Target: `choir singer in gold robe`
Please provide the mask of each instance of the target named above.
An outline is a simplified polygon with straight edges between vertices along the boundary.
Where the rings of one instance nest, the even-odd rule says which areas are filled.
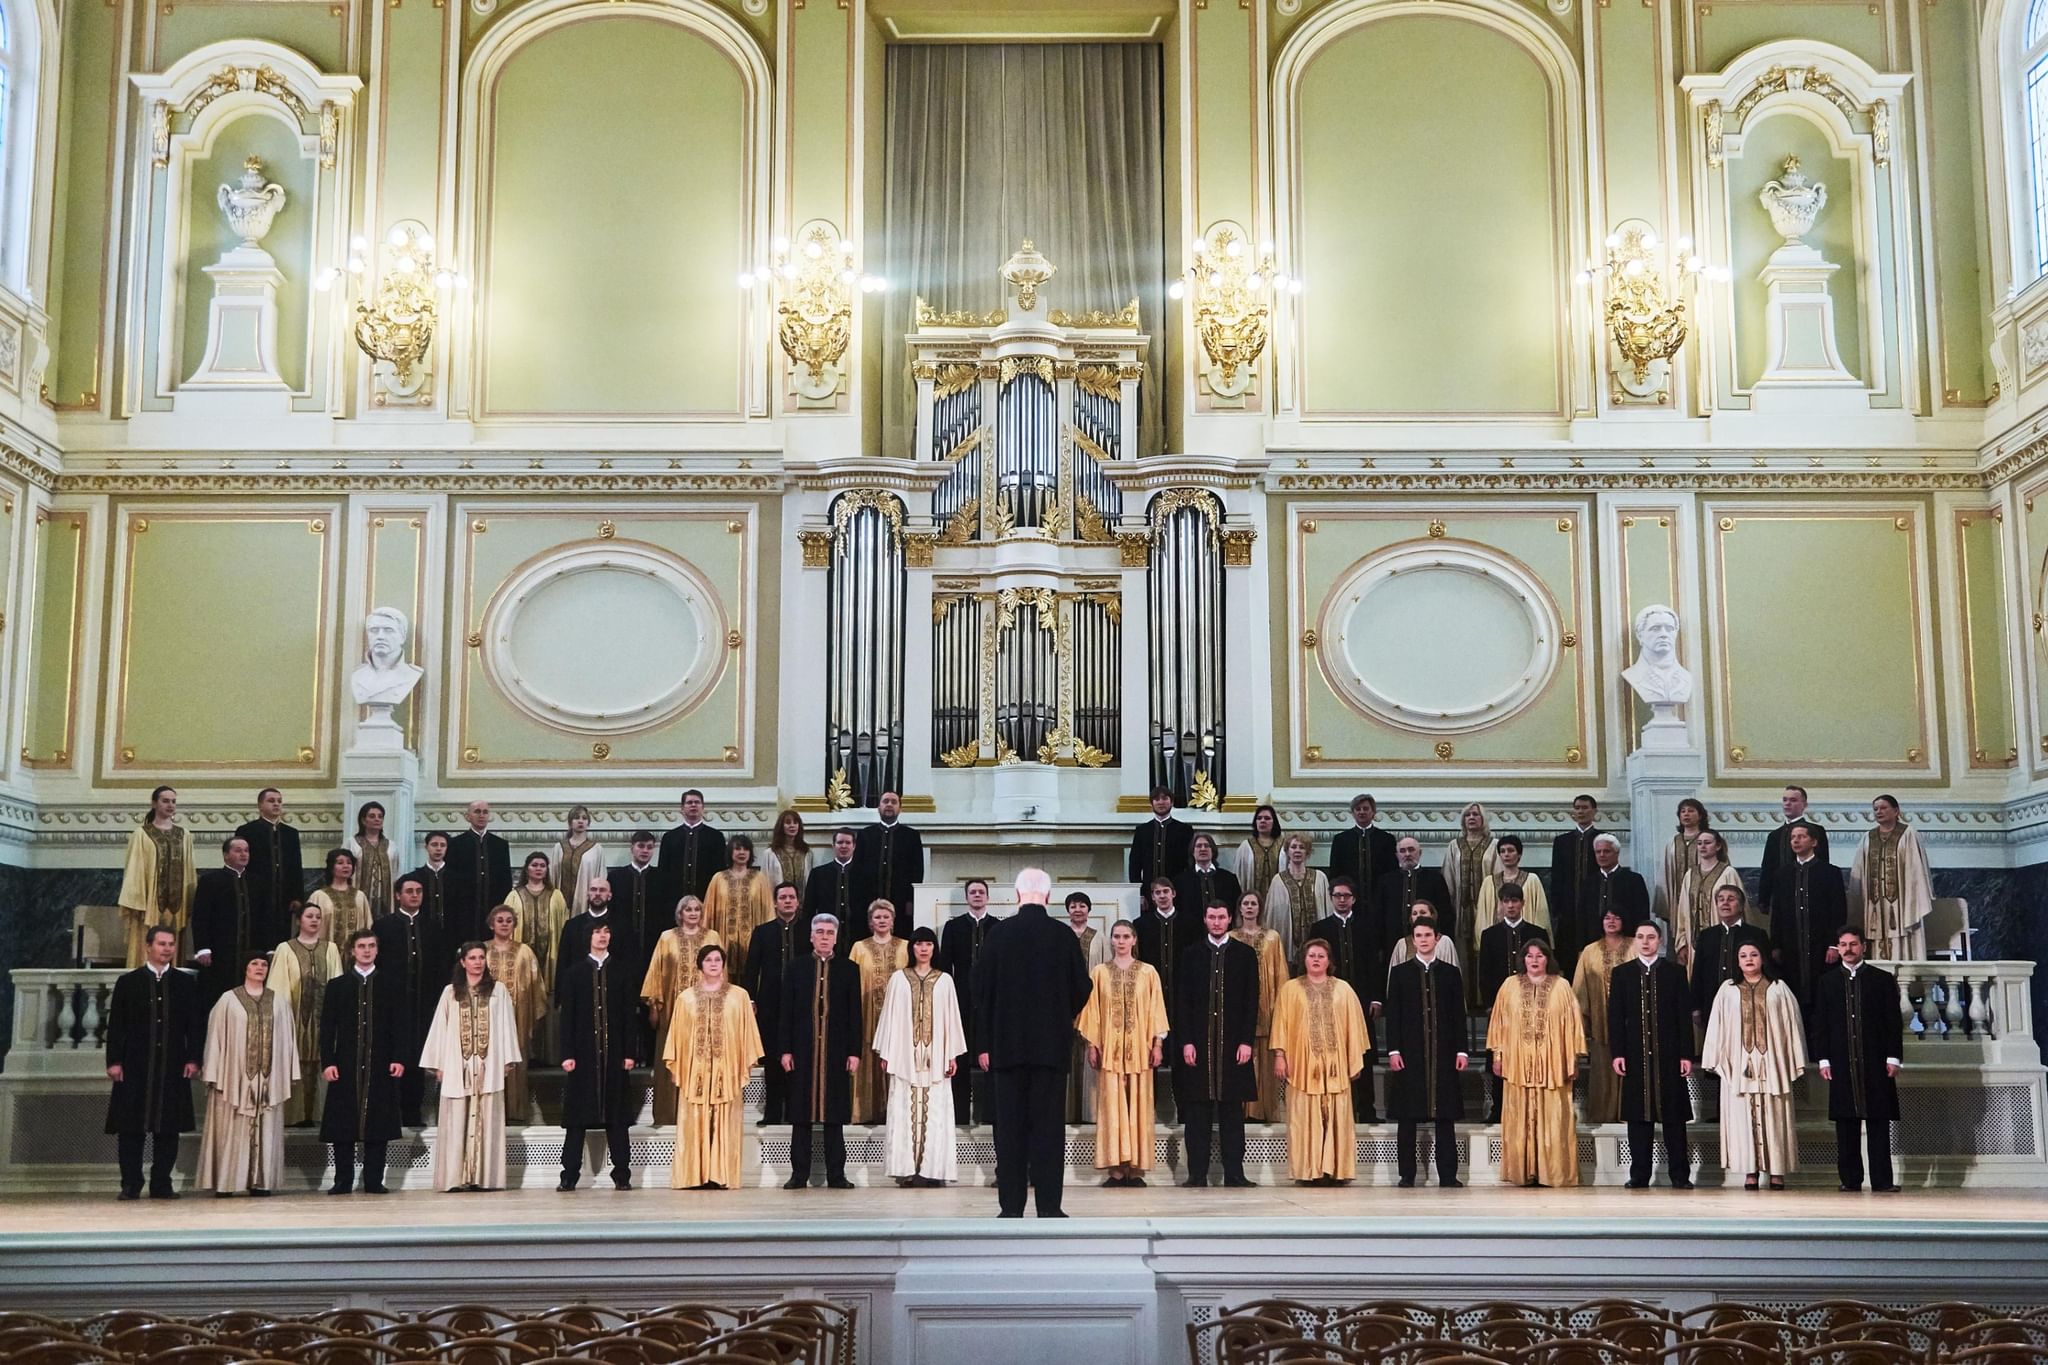
[[[743,1087],[764,1051],[751,1000],[744,988],[728,982],[723,947],[711,943],[699,948],[695,961],[696,982],[675,997],[663,1060],[679,1098],[671,1186],[678,1189],[732,1189],[740,1182],[743,1138]]]
[[[1163,1043],[1170,1027],[1157,970],[1135,958],[1137,935],[1130,920],[1117,920],[1109,931],[1111,959],[1091,968],[1091,993],[1076,1026],[1087,1043],[1087,1064],[1097,1071],[1095,1168],[1111,1172],[1102,1184],[1109,1187],[1142,1187],[1154,1159],[1154,1073],[1163,1063]]]
[[[1350,984],[1330,974],[1330,948],[1323,939],[1310,939],[1302,951],[1305,976],[1288,981],[1280,990],[1272,1012],[1271,1039],[1274,1073],[1285,1085],[1290,1175],[1299,1183],[1321,1185],[1345,1184],[1355,1176],[1355,1126],[1350,1096],[1352,1079],[1360,1074],[1371,1042],[1363,1010]]]
[[[1572,1186],[1578,1183],[1576,1135],[1572,1104],[1573,1082],[1586,1045],[1578,1002],[1569,983],[1553,972],[1549,945],[1532,939],[1523,950],[1524,971],[1503,983],[1494,1003],[1487,1038],[1494,1073],[1504,1080],[1501,1133],[1503,1182],[1512,1185]]]

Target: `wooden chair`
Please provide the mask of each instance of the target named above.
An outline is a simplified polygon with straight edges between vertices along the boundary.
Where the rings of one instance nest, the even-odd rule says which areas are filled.
[[[1493,1317],[1456,1329],[1455,1339],[1485,1351],[1503,1354],[1520,1351],[1560,1336],[1554,1323],[1546,1318],[1542,1320],[1521,1316]]]
[[[393,1347],[407,1357],[432,1357],[444,1343],[463,1335],[460,1331],[441,1323],[430,1321],[404,1321],[380,1327],[364,1335],[371,1341]]]
[[[1509,1354],[1482,1349],[1463,1341],[1447,1339],[1435,1339],[1410,1342],[1378,1349],[1365,1355],[1372,1365],[1512,1365]]]
[[[132,1328],[176,1320],[154,1311],[127,1309],[119,1309],[101,1313],[79,1321],[73,1325],[73,1332],[90,1339],[102,1340]]]
[[[273,1323],[278,1320],[275,1314],[250,1310],[228,1310],[194,1320],[196,1325],[208,1329],[218,1339],[225,1340]]]
[[[156,1321],[134,1325],[101,1337],[102,1345],[118,1354],[131,1359],[150,1359],[173,1348],[219,1341],[214,1332],[195,1324],[169,1321]]]
[[[1636,1365],[1647,1353],[1603,1339],[1561,1337],[1534,1343],[1512,1353],[1512,1358],[1520,1365]]]
[[[1240,1358],[1242,1352],[1268,1341],[1301,1339],[1303,1330],[1292,1322],[1256,1314],[1244,1315],[1233,1313],[1206,1324],[1189,1323],[1186,1328],[1191,1360],[1197,1363],[1213,1359],[1220,1365]],[[1211,1338],[1213,1354],[1204,1349],[1204,1338]]]
[[[268,1355],[288,1355],[306,1346],[334,1339],[335,1334],[325,1327],[305,1322],[272,1322],[223,1339]]]
[[[381,1328],[402,1324],[410,1320],[397,1314],[373,1309],[351,1307],[331,1310],[311,1317],[306,1321],[325,1327],[332,1335],[341,1336],[368,1337]]]
[[[258,1358],[259,1352],[221,1342],[205,1342],[175,1346],[168,1349],[151,1352],[133,1359],[146,1361],[151,1365],[227,1365],[231,1362],[242,1362]]]
[[[521,1365],[553,1353],[552,1349],[529,1345],[507,1338],[501,1334],[479,1334],[459,1337],[444,1341],[430,1351],[421,1353],[423,1358],[454,1365]]]
[[[288,1355],[300,1365],[387,1365],[410,1358],[399,1347],[364,1336],[335,1335],[331,1334],[292,1350]]]
[[[728,1328],[722,1327],[708,1316],[687,1313],[670,1316],[649,1316],[635,1319],[622,1331],[660,1345],[675,1353],[699,1350],[705,1342]]]
[[[590,1331],[575,1323],[545,1318],[524,1318],[508,1322],[487,1331],[474,1332],[469,1335],[489,1336],[531,1349],[538,1355],[567,1354],[579,1348],[580,1344],[605,1333]]]
[[[1245,1354],[1233,1358],[1229,1365],[1368,1365],[1377,1358],[1375,1352],[1355,1350],[1327,1341],[1298,1336],[1291,1338],[1268,1338],[1250,1347]]]
[[[2045,1358],[2038,1349],[2022,1345],[2002,1343],[1980,1345],[1941,1353],[1937,1358],[1944,1365],[2038,1365]]]
[[[631,1322],[633,1315],[619,1310],[587,1303],[576,1303],[549,1308],[526,1320],[556,1323],[579,1330],[589,1337],[615,1333]]]
[[[517,1315],[490,1305],[478,1303],[464,1303],[444,1306],[416,1315],[414,1321],[445,1326],[463,1335],[479,1335],[491,1333],[500,1327],[519,1320]]]
[[[2032,1347],[2048,1357],[2048,1321],[2019,1318],[1991,1318],[1967,1326],[1939,1333],[1940,1347],[1946,1353],[1991,1345]]]
[[[47,1340],[18,1348],[7,1355],[8,1365],[99,1365],[103,1362],[121,1362],[124,1358],[103,1347],[80,1338],[62,1340]]]
[[[1853,1342],[1831,1341],[1793,1351],[1786,1359],[1793,1365],[1810,1362],[1814,1365],[1925,1365],[1926,1356],[1908,1347],[1886,1342]]]
[[[1783,1355],[1795,1350],[1825,1342],[1830,1338],[1821,1330],[1781,1320],[1750,1319],[1724,1323],[1706,1331],[1695,1334],[1692,1339],[1702,1344],[1736,1342],[1765,1349]]]
[[[1376,1300],[1336,1311],[1341,1317],[1369,1313],[1385,1316],[1405,1317],[1427,1329],[1422,1335],[1432,1338],[1443,1338],[1448,1335],[1445,1325],[1454,1310],[1403,1300]]]
[[[1733,1338],[1694,1338],[1673,1343],[1658,1352],[1646,1353],[1639,1358],[1643,1365],[1784,1365],[1784,1356],[1772,1348]]]
[[[1360,1311],[1345,1314],[1326,1324],[1322,1333],[1322,1338],[1353,1349],[1377,1349],[1435,1337],[1439,1325],[1419,1323],[1413,1317],[1376,1311]]]

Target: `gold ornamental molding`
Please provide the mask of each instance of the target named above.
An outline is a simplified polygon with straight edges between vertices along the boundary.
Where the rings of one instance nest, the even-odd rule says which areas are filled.
[[[687,493],[698,492],[778,494],[788,483],[782,474],[744,472],[694,473],[678,470],[521,472],[462,470],[412,471],[333,471],[245,472],[237,470],[171,469],[152,471],[122,469],[57,475],[45,486],[57,493],[94,494],[197,494],[506,493],[533,494],[598,493]]]
[[[1982,491],[1989,485],[1984,475],[1976,470],[1776,470],[1766,471],[1666,470],[1597,471],[1575,469],[1545,472],[1421,471],[1412,473],[1371,470],[1275,474],[1271,485],[1282,492],[1585,492],[1618,491],[1789,492],[1797,493]]]
[[[1139,300],[1134,297],[1120,310],[1089,310],[1075,313],[1054,308],[1048,316],[1055,327],[1083,329],[1105,329],[1136,330],[1139,325]]]

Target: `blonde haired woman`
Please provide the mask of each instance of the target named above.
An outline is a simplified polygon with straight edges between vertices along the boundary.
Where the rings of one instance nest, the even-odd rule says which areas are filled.
[[[1094,967],[1090,974],[1092,991],[1076,1026],[1087,1043],[1087,1064],[1098,1072],[1096,1095],[1096,1169],[1110,1172],[1103,1185],[1141,1187],[1154,1160],[1154,1073],[1163,1064],[1163,1045],[1170,1026],[1156,969],[1136,959],[1137,936],[1132,922],[1118,919],[1110,929],[1111,960]]]
[[[297,936],[280,943],[271,955],[268,988],[289,1004],[294,1024],[299,1073],[283,1109],[283,1122],[290,1127],[311,1124],[322,1110],[319,1102],[325,1083],[319,1045],[320,1024],[325,985],[341,973],[340,952],[321,928],[325,910],[316,902],[308,900],[297,913]]]
[[[1450,912],[1460,953],[1465,960],[1476,961],[1478,908],[1483,887],[1506,873],[1484,807],[1476,802],[1467,804],[1460,812],[1458,833],[1445,849],[1441,869],[1455,908]]]
[[[1325,872],[1309,867],[1310,843],[1306,836],[1295,832],[1282,840],[1282,862],[1277,872],[1264,888],[1243,884],[1246,892],[1262,891],[1267,926],[1279,934],[1284,959],[1293,961],[1315,922],[1331,913],[1328,881]]]
[[[588,910],[588,892],[591,881],[606,878],[605,852],[600,843],[589,835],[591,816],[587,807],[578,804],[569,810],[566,817],[567,833],[552,849],[551,867],[556,888],[564,897],[567,918]]]

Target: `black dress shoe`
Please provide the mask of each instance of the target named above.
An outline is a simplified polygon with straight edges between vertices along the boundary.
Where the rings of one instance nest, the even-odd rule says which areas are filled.
[[[1414,1188],[1416,1184],[1414,1177],[1402,1177],[1397,1182],[1397,1187],[1402,1188]]]
[[[150,1199],[165,1200],[177,1200],[180,1196],[179,1192],[169,1186],[159,1186],[150,1188],[149,1195]]]
[[[808,1175],[793,1175],[784,1183],[783,1188],[789,1190],[802,1189],[808,1187]]]
[[[1235,1188],[1251,1188],[1255,1183],[1242,1175],[1233,1176],[1226,1176],[1223,1183],[1226,1187]]]
[[[1672,1189],[1680,1190],[1690,1190],[1695,1188],[1694,1182],[1689,1179],[1675,1180],[1671,1182]]]
[[[829,1188],[843,1190],[856,1188],[854,1182],[842,1175],[828,1178],[827,1184]]]
[[[577,1187],[577,1182],[569,1177],[563,1176],[558,1179],[557,1190],[561,1192],[573,1192]]]
[[[1191,1179],[1181,1181],[1181,1186],[1185,1188],[1199,1188],[1206,1187],[1208,1183],[1206,1179]]]
[[[118,1195],[118,1201],[134,1201],[141,1199],[141,1191],[137,1189],[131,1189],[123,1188]]]
[[[1631,1189],[1641,1189],[1647,1187],[1649,1182],[1631,1179],[1625,1182],[1625,1187]]]
[[[1465,1183],[1454,1177],[1445,1179],[1439,1181],[1439,1188],[1463,1188]]]
[[[1902,1187],[1896,1184],[1879,1186],[1872,1185],[1872,1192],[1881,1193],[1897,1193],[1902,1192]]]
[[[1147,1182],[1142,1176],[1135,1175],[1124,1178],[1123,1184],[1127,1187],[1134,1188],[1142,1188],[1147,1187]]]
[[[1844,1183],[1839,1186],[1841,1192],[1861,1193],[1861,1186]]]
[[[365,1184],[363,1188],[365,1193],[373,1195],[385,1195],[391,1192],[389,1188],[382,1184]]]
[[[254,1197],[270,1197],[273,1193],[271,1189],[257,1187],[259,1188],[252,1188],[247,1192]]]
[[[1000,1212],[997,1216],[1000,1219],[1022,1219],[1023,1215],[1021,1212]]]
[[[1037,1216],[1041,1219],[1053,1218],[1058,1219],[1063,1219],[1069,1216],[1062,1211],[1057,1210],[1050,1212],[1045,1212],[1041,1211]]]
[[[614,1177],[613,1182],[615,1189],[623,1191],[631,1190],[633,1188],[629,1177]]]
[[[337,1185],[331,1188],[326,1192],[331,1196],[338,1196],[349,1195],[353,1193],[353,1186],[348,1186]]]

